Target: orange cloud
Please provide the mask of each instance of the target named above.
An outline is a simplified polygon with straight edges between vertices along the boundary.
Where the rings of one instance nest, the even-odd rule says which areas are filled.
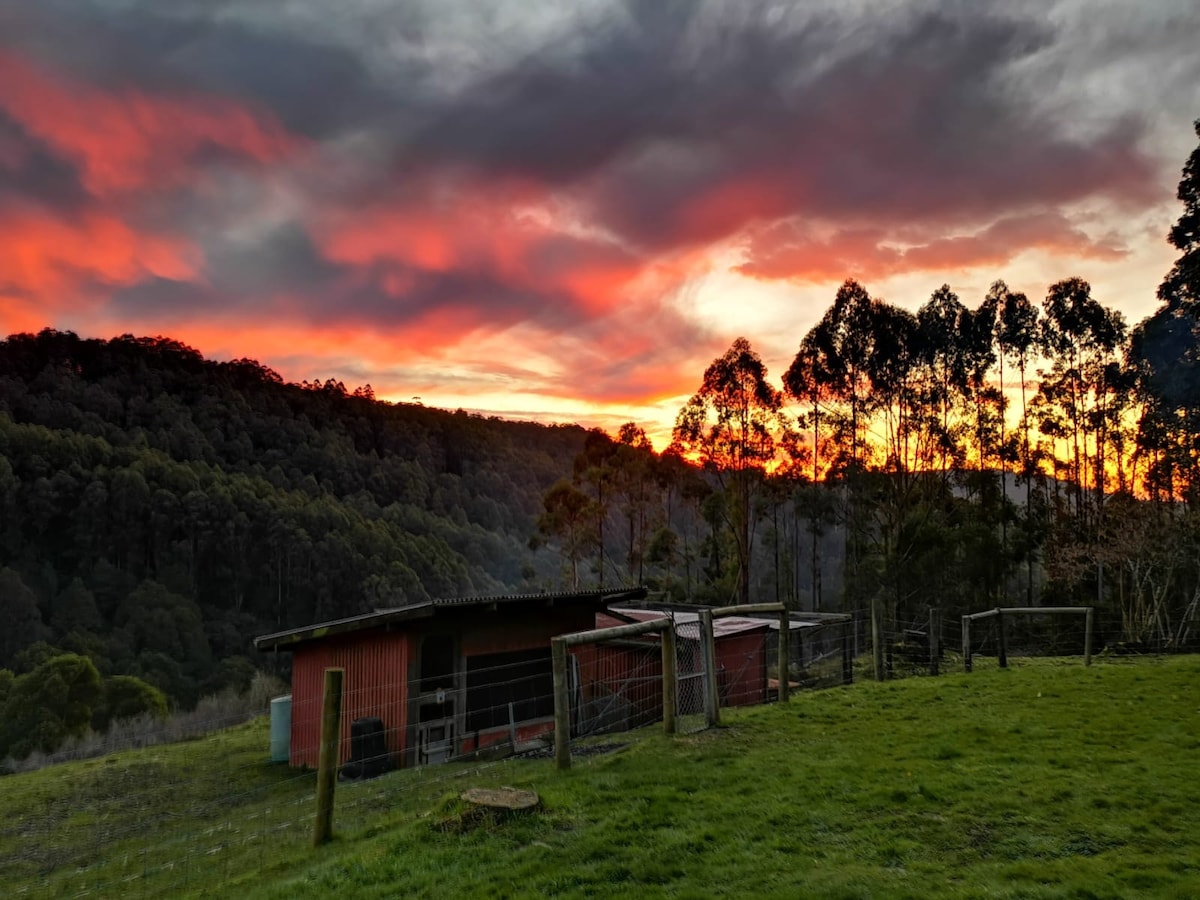
[[[907,272],[957,270],[1005,265],[1025,251],[1036,250],[1065,257],[1107,260],[1123,258],[1129,251],[1109,238],[1094,240],[1059,213],[1049,212],[1001,219],[973,234],[931,238],[921,242],[904,239],[904,233],[895,234],[876,227],[843,229],[823,238],[794,223],[783,223],[757,232],[747,244],[747,261],[735,268],[737,272],[763,280],[786,280],[795,282],[824,283],[851,277],[862,279],[880,279]]]
[[[38,210],[25,209],[0,213],[0,286],[50,302],[53,298],[65,302],[67,290],[84,277],[113,286],[129,286],[151,276],[179,280],[195,277],[198,265],[197,254],[189,244],[177,238],[140,232],[114,216],[94,211],[77,213],[68,221]]]
[[[202,94],[163,96],[132,89],[108,92],[43,72],[15,55],[0,53],[0,107],[29,133],[79,169],[84,185],[96,196],[106,196],[150,186],[176,183],[183,178],[197,155],[215,148],[262,164],[278,160],[292,152],[298,144],[270,117],[254,113],[236,102]]]
[[[566,296],[584,313],[599,314],[624,301],[649,264],[613,242],[565,233],[556,219],[548,197],[523,185],[476,183],[432,186],[417,196],[363,210],[344,211],[320,217],[313,227],[314,238],[323,255],[332,262],[357,266],[391,262],[425,273],[475,273],[512,288],[543,296]],[[383,280],[390,293],[401,297],[413,287],[409,278],[393,275]]]
[[[25,299],[0,293],[0,336],[23,332],[37,332],[48,324],[45,315],[41,310],[33,308]]]

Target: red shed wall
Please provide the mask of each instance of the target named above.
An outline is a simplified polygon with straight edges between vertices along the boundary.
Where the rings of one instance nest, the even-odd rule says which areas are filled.
[[[386,730],[388,751],[395,753],[403,752],[407,725],[406,688],[409,637],[404,632],[366,631],[316,641],[298,646],[293,653],[291,740],[290,765],[317,767],[325,668],[338,667],[345,669],[339,763],[345,763],[350,758],[350,723],[361,717],[380,717]]]
[[[516,651],[550,646],[550,638],[567,633],[594,628],[595,614],[590,608],[552,608],[539,615],[518,617],[495,612],[473,616],[463,622],[461,634],[461,653],[463,657]]]
[[[722,705],[735,706],[760,704],[766,702],[766,684],[767,662],[765,634],[765,630],[744,634],[731,635],[714,642],[719,673],[719,686]]]
[[[562,634],[592,629],[596,614],[591,608],[575,608],[550,608],[538,615],[521,618],[493,611],[477,613],[465,618],[461,623],[460,648],[464,670],[469,657],[506,653],[549,647],[552,638]],[[459,752],[467,753],[510,740],[510,734],[507,726],[466,733],[464,725],[458,745]],[[516,737],[518,742],[528,741],[553,731],[553,717],[517,722]],[[466,719],[461,709],[458,716],[460,724]],[[496,672],[497,679],[505,677],[504,673]]]
[[[662,678],[661,645],[657,639],[646,639],[644,649],[626,644],[584,644],[569,649],[578,662],[581,691],[584,703],[601,702],[614,694],[630,706],[636,725],[654,721],[662,717]]]

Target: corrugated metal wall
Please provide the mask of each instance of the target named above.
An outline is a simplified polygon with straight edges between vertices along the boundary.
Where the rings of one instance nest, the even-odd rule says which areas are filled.
[[[717,640],[715,646],[719,676],[719,690],[723,706],[736,706],[760,704],[766,702],[766,631],[734,635]]]
[[[662,679],[661,646],[657,640],[646,640],[644,649],[627,645],[587,644],[570,649],[579,664],[580,685],[584,707],[580,714],[579,726],[584,733],[637,727],[662,719]]]
[[[300,645],[294,652],[292,686],[293,699],[290,762],[292,766],[318,766],[319,744],[325,668],[338,667],[345,669],[339,762],[344,763],[350,758],[350,723],[361,717],[380,717],[386,730],[388,751],[398,753],[404,750],[407,721],[406,688],[408,653],[408,636],[401,632],[368,631]]]
[[[550,646],[551,637],[578,631],[591,630],[594,626],[595,614],[589,609],[553,608],[536,618],[515,619],[509,614],[494,612],[477,615],[464,624],[461,634],[461,655],[465,657]]]

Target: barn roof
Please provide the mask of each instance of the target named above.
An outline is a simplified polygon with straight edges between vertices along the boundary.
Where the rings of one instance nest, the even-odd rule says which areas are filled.
[[[296,644],[329,636],[382,627],[414,620],[431,618],[441,611],[477,608],[494,610],[504,606],[530,606],[551,607],[559,605],[580,605],[599,610],[613,603],[634,602],[645,598],[647,591],[644,587],[616,590],[605,590],[529,593],[432,599],[393,608],[379,609],[372,612],[259,636],[254,639],[254,644],[260,651],[289,649]]]
[[[671,615],[675,623],[677,634],[686,639],[698,640],[700,634],[699,615],[696,611],[655,608],[622,609],[614,607],[609,611],[635,621],[647,621]],[[761,630],[773,630],[778,631],[780,626],[778,618],[757,618],[746,616],[722,616],[714,618],[713,623],[714,638],[718,639],[736,634],[748,633]],[[821,622],[790,619],[789,631],[796,631],[819,626]]]

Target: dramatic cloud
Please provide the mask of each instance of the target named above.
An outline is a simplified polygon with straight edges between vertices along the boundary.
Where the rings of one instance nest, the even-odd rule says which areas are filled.
[[[296,379],[336,374],[401,398],[608,422],[624,407],[663,423],[746,319],[769,323],[783,288],[798,293],[763,339],[792,347],[847,275],[884,284],[892,301],[917,303],[905,294],[920,275],[982,283],[1061,265],[1061,275],[1161,264],[1146,243],[1167,226],[1174,175],[1190,141],[1198,63],[1196,11],[1184,0],[1139,9],[1095,0],[1002,5],[916,0],[895,4],[656,0],[416,0],[406,4],[348,0],[335,15],[314,0],[180,0],[167,4],[145,0],[0,0],[0,331],[42,327],[169,333],[214,354],[258,357]]]
[[[45,74],[13,54],[0,54],[0,110],[61,159],[75,166],[86,189],[99,198],[141,188],[170,186],[188,177],[195,170],[195,162],[204,155],[223,153],[264,164],[280,159],[291,151],[295,142],[270,122],[262,122],[236,103],[205,96],[161,96],[138,91],[106,93]]]
[[[1024,251],[1037,250],[1078,259],[1117,260],[1127,254],[1125,248],[1108,237],[1095,241],[1061,215],[1053,212],[1000,219],[980,231],[968,234],[935,235],[927,228],[898,228],[890,232],[879,228],[842,229],[824,238],[792,222],[771,226],[751,238],[747,253],[749,261],[737,267],[738,271],[755,278],[792,280],[796,282],[827,283],[845,277],[874,281],[915,270],[935,272],[949,270],[958,271],[982,267],[1003,268]]]
[[[0,210],[0,290],[47,298],[61,297],[65,301],[72,287],[85,278],[113,286],[136,284],[147,278],[187,279],[197,274],[195,262],[187,244],[170,238],[137,233],[121,220],[98,212],[79,213],[67,221],[37,210],[10,210]]]

